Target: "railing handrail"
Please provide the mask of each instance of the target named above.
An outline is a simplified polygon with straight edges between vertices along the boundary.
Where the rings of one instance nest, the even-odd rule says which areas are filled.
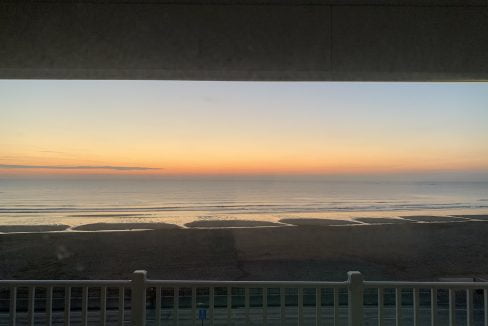
[[[443,281],[421,282],[399,281],[364,281],[363,283],[365,288],[404,288],[429,289],[433,288],[442,289],[452,289],[456,288],[471,289],[488,289],[488,282],[449,282]]]
[[[288,287],[335,288],[348,287],[349,281],[338,281],[334,282],[328,281],[238,281],[216,280],[170,280],[148,279],[145,282],[146,287],[166,285],[173,287],[177,286],[190,288],[195,286],[224,287],[232,286],[239,287],[250,287],[254,286],[259,287]],[[488,288],[488,281],[465,282],[429,281],[363,281],[364,288],[426,288],[436,288],[441,289],[458,288],[483,289]],[[0,286],[115,286],[129,286],[132,280],[0,280]]]
[[[338,282],[316,281],[221,281],[217,280],[213,281],[199,280],[156,280],[148,279],[145,283],[148,287],[166,285],[171,286],[190,287],[201,286],[220,287],[218,286],[226,287],[230,286],[241,287],[250,287],[254,286],[259,287],[283,287],[285,286],[290,288],[299,287],[309,287],[314,288],[321,287],[334,288],[347,287],[348,285],[347,281]]]
[[[131,280],[0,280],[0,286],[37,286],[41,287],[46,286],[87,286],[91,287],[100,286],[115,286],[113,287],[122,286],[128,286],[131,284]]]
[[[184,285],[188,287],[199,286],[238,286],[247,287],[251,286],[264,287],[281,287],[285,286],[290,287],[327,287],[331,288],[344,287],[348,286],[348,281],[339,281],[335,282],[325,281],[238,281],[216,280],[167,280],[149,279],[144,282],[148,287],[164,285],[173,286]],[[363,281],[364,288],[397,288],[399,287],[412,288],[488,288],[488,281],[464,282],[430,281]],[[65,286],[69,285],[84,286],[122,286],[131,284],[132,280],[0,280],[0,286]]]

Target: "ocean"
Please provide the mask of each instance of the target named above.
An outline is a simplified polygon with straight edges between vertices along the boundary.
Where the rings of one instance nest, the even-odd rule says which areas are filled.
[[[423,178],[377,178],[289,176],[207,177],[105,177],[67,178],[63,177],[41,178],[0,178],[0,225],[23,225],[64,224],[72,226],[101,222],[112,223],[166,222],[181,225],[192,221],[205,220],[255,220],[276,222],[284,218],[306,218],[349,219],[357,217],[392,217],[416,215],[438,216],[472,214],[488,214],[488,181],[438,180]]]

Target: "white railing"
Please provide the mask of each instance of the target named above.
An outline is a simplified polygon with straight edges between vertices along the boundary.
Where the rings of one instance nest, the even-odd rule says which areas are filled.
[[[351,326],[370,325],[384,326],[389,325],[473,326],[478,325],[488,326],[488,282],[376,282],[364,281],[360,272],[349,272],[347,282],[222,281],[175,281],[146,279],[146,271],[134,271],[131,280],[67,281],[0,280],[0,325],[132,325],[136,326],[155,325],[285,325],[347,325]]]

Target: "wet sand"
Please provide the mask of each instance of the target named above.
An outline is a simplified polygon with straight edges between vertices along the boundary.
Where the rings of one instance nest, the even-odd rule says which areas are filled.
[[[402,216],[401,218],[419,222],[461,222],[465,221],[465,219],[461,217],[441,216]]]
[[[201,220],[199,221],[195,221],[185,224],[185,226],[190,228],[201,227],[219,228],[232,227],[251,227],[274,226],[284,226],[281,224],[272,222],[264,221],[240,220]]]
[[[294,219],[290,218],[285,218],[287,219],[281,219],[280,222],[297,226],[332,226],[345,225],[360,224],[356,222],[351,220],[340,220],[330,219],[308,218],[298,218]]]
[[[126,217],[137,217],[150,216],[150,214],[143,214],[137,213],[135,214],[131,213],[125,214],[115,213],[111,213],[109,214],[82,214],[68,215],[68,217],[73,217],[92,218],[99,218]]]
[[[61,231],[65,230],[70,227],[67,225],[58,224],[54,224],[52,225],[0,225],[0,232],[9,232],[7,233],[13,232],[11,233],[20,232],[42,232],[57,231]]]
[[[481,220],[488,220],[488,215],[456,215],[454,216],[460,217],[472,219]]]
[[[394,223],[412,223],[412,222],[405,219],[393,218],[382,218],[364,217],[359,217],[361,218],[356,218],[353,220],[359,221],[364,223],[373,224],[380,224],[389,223],[387,224]]]
[[[270,228],[171,229],[134,232],[78,232],[11,234],[0,234],[0,279],[92,279],[129,278],[131,272],[137,269],[147,269],[150,278],[167,279],[260,280],[344,280],[348,270],[360,270],[369,280],[434,280],[438,277],[488,275],[488,221],[469,221],[462,223],[402,223],[394,224],[326,226],[305,226]]]
[[[91,231],[114,230],[146,230],[169,229],[176,229],[181,228],[175,224],[161,223],[94,223],[92,224],[86,224],[82,225],[72,228],[73,230],[82,231]]]

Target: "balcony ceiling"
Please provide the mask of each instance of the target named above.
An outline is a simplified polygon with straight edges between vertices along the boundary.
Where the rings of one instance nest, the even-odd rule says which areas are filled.
[[[5,1],[0,2],[0,79],[143,79],[297,81],[431,81],[488,80],[488,0],[185,0],[83,0]]]

